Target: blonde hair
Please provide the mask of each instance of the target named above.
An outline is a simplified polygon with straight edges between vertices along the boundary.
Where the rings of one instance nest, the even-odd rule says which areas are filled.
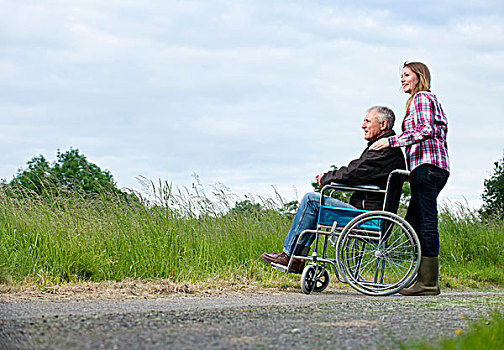
[[[418,62],[409,62],[405,61],[403,66],[403,70],[406,66],[407,67],[416,74],[419,81],[412,89],[410,98],[406,101],[406,110],[408,110],[413,99],[416,94],[421,91],[429,91],[431,83],[431,77],[430,72],[428,68],[424,63]]]

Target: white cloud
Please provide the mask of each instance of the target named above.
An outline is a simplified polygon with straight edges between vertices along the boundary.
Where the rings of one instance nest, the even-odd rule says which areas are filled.
[[[493,1],[461,3],[452,1],[427,2],[417,11],[405,11],[404,4],[391,1],[346,2],[312,1],[308,2],[262,1],[131,1],[42,1],[35,3],[4,1],[0,15],[1,46],[0,69],[0,119],[4,146],[16,149],[3,154],[0,160],[0,177],[8,178],[32,156],[42,152],[49,158],[59,149],[78,148],[90,159],[113,173],[121,186],[135,187],[139,174],[152,178],[165,178],[179,185],[189,184],[195,171],[207,185],[219,180],[240,193],[270,190],[274,184],[288,196],[293,195],[294,189],[309,190],[312,176],[332,164],[340,165],[357,156],[365,145],[359,128],[366,109],[371,105],[384,104],[393,107],[400,122],[406,97],[399,93],[399,74],[402,61],[418,59],[427,62],[433,71],[433,87],[448,113],[450,123],[449,140],[454,172],[444,194],[450,198],[465,197],[477,202],[483,177],[502,151],[502,117],[504,35],[503,4]]]

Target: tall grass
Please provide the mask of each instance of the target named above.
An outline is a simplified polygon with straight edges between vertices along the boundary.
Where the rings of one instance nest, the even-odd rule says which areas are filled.
[[[504,218],[496,218],[491,221],[481,220],[476,211],[471,210],[465,205],[458,203],[454,204],[447,204],[441,209],[439,226],[441,251],[440,250],[441,274],[447,285],[462,285],[472,287],[477,287],[488,283],[492,284],[504,285]]]
[[[251,279],[266,280],[271,276],[271,270],[266,270],[258,258],[263,251],[272,247],[278,247],[289,225],[289,219],[272,210],[246,214],[227,214],[232,197],[222,189],[216,189],[211,200],[197,188],[173,193],[173,188],[167,184],[152,185],[149,198],[129,203],[113,195],[105,195],[92,199],[86,199],[76,196],[61,196],[52,198],[32,196],[10,196],[0,193],[0,268],[4,274],[17,281],[29,276],[40,275],[56,283],[79,280],[121,280],[128,277],[139,278],[168,278],[174,281],[201,281],[211,277],[233,275]],[[275,205],[269,199],[262,202],[266,208]]]
[[[113,280],[118,281],[127,278],[166,278],[176,282],[198,282],[210,279],[253,281],[265,284],[282,279],[285,275],[273,270],[261,261],[260,254],[265,251],[280,250],[286,233],[291,225],[291,217],[278,213],[283,204],[282,197],[251,199],[260,202],[264,210],[244,212],[230,211],[238,198],[223,186],[216,186],[208,196],[198,184],[190,189],[175,189],[171,184],[146,182],[145,195],[135,202],[112,194],[103,194],[90,199],[75,195],[36,196],[32,194],[20,193],[14,196],[0,192],[0,281],[21,281],[27,278],[38,278],[55,283],[84,280],[95,281]],[[454,207],[445,206],[441,213],[440,225],[441,237],[441,267],[442,281],[447,285],[478,286],[484,284],[504,285],[504,225],[502,221],[490,223],[481,222],[474,213],[462,206]]]

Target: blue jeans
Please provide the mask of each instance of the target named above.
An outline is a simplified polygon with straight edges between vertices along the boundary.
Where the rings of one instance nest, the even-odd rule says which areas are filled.
[[[320,204],[320,200],[321,194],[316,192],[310,192],[305,195],[300,204],[293,221],[290,229],[285,239],[283,252],[290,256],[294,254],[298,238],[303,231],[309,229],[316,229]],[[352,205],[328,196],[324,196],[324,205],[334,206],[335,207],[354,208]],[[302,238],[300,244],[301,246],[306,247],[310,246],[313,242],[315,238],[315,234],[305,234]]]
[[[448,172],[435,166],[428,164],[424,164],[414,169],[410,175],[411,199],[405,219],[409,222],[416,232],[420,241],[423,256],[432,257],[437,257],[439,253],[438,211],[437,210],[437,197],[445,185],[449,176]]]

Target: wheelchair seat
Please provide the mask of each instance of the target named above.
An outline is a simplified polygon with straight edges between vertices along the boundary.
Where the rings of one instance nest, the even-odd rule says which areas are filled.
[[[359,215],[369,211],[367,210],[350,208],[336,207],[321,205],[319,211],[318,224],[324,226],[333,226],[334,222],[336,222],[338,227],[343,227],[347,225],[350,221]]]

